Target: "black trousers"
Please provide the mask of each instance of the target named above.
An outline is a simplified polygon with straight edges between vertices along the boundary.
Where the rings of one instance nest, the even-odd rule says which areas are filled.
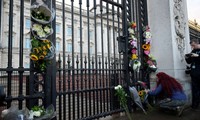
[[[198,108],[198,107],[200,103],[200,68],[195,68],[197,69],[193,69],[191,72],[192,86],[192,107],[194,108]]]

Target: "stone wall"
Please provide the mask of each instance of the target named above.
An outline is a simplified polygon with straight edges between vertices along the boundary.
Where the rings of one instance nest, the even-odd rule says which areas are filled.
[[[187,7],[186,0],[163,0],[165,1],[158,0],[154,0],[149,2],[148,3],[148,10],[149,26],[150,26],[153,37],[151,38],[153,39],[151,51],[157,60],[158,67],[158,71],[156,72],[165,72],[170,75],[176,78],[183,86],[186,93],[188,97],[188,101],[191,102],[191,95],[190,76],[186,75],[185,73],[186,63],[184,59],[184,54],[190,52],[189,37],[188,19],[187,12]],[[152,85],[152,87],[155,82],[155,72],[150,75]]]

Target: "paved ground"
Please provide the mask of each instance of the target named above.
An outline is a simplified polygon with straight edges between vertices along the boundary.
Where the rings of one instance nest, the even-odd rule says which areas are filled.
[[[142,111],[138,110],[132,113],[131,112],[132,120],[200,120],[200,109],[194,110],[193,110],[190,108],[186,108],[183,112],[181,116],[180,117],[176,116],[177,115],[172,112],[166,112],[156,109],[155,109],[151,111],[150,110],[146,116]],[[128,119],[125,114],[120,114],[122,115],[117,115],[110,117],[112,116],[105,118],[99,120],[128,120]]]

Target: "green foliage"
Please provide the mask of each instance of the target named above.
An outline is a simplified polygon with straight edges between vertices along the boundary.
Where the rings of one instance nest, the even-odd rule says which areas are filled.
[[[133,120],[132,119],[129,112],[127,105],[127,96],[128,96],[124,89],[123,89],[121,85],[119,85],[114,88],[116,91],[115,95],[117,96],[121,106],[124,108],[127,114],[129,120]]]

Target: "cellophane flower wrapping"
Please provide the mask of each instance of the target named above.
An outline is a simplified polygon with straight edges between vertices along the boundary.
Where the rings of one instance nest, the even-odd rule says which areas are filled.
[[[18,106],[14,105],[11,106],[11,107],[2,111],[1,116],[3,119],[4,120],[49,120],[56,116],[56,113],[53,105],[48,106],[45,110],[44,108],[41,112],[41,109],[37,109],[39,110],[37,111],[30,110],[26,108],[21,110],[18,109]]]

